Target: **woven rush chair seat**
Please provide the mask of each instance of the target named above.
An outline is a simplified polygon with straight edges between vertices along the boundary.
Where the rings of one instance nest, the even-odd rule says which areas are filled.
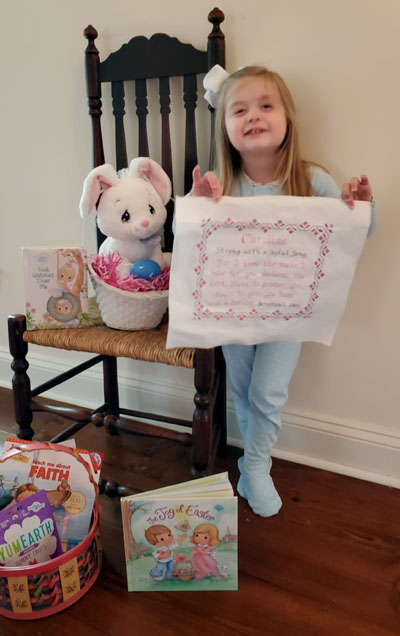
[[[61,349],[85,352],[108,356],[123,357],[150,362],[158,363],[187,368],[194,368],[194,361],[195,349],[185,348],[166,349],[165,345],[167,336],[168,324],[164,322],[156,328],[151,330],[129,331],[123,331],[111,329],[105,326],[90,327],[77,329],[73,328],[36,330],[25,331],[23,335],[24,342],[37,345]]]
[[[92,317],[89,304],[89,323],[82,328],[71,328],[27,330],[26,317],[20,313],[8,317],[9,342],[14,374],[12,384],[18,438],[32,440],[35,432],[32,426],[35,412],[44,411],[63,416],[73,423],[55,434],[51,441],[62,442],[90,423],[103,427],[111,434],[140,433],[189,444],[192,448],[192,473],[195,477],[212,473],[217,451],[222,453],[226,445],[226,386],[225,365],[221,348],[204,349],[178,348],[169,350],[165,348],[168,326],[166,318],[157,328],[137,331],[118,330],[106,326],[96,311]],[[208,16],[207,46],[202,50],[159,31],[149,38],[138,34],[102,59],[95,43],[99,35],[91,24],[84,29],[87,100],[92,132],[93,168],[109,162],[118,171],[127,167],[134,157],[149,157],[151,152],[160,154],[162,167],[173,184],[171,200],[166,204],[167,216],[162,238],[163,250],[172,253],[174,237],[172,227],[175,190],[173,172],[180,171],[181,194],[189,193],[192,185],[192,171],[198,162],[197,139],[201,139],[203,155],[208,152],[210,170],[213,164],[214,111],[204,103],[201,86],[203,77],[216,63],[225,67],[225,38],[220,26],[224,19],[224,13],[215,7]],[[154,384],[150,382],[145,391],[157,412],[150,413],[122,407],[119,400],[117,362],[119,357],[185,368],[192,371],[194,409],[191,419],[178,419],[163,411],[162,394],[155,394]],[[103,377],[104,403],[92,409],[68,405],[55,405],[39,396],[44,393],[98,364],[102,365]],[[39,386],[32,388],[28,374],[28,347],[32,345],[94,354],[89,359],[49,379]],[[103,142],[102,117],[106,119],[107,129],[114,128],[114,145],[111,136]],[[104,488],[110,496],[126,494],[126,489],[112,488],[109,484]],[[209,134],[196,130],[196,124],[209,118]],[[174,120],[174,135],[170,135],[170,114],[174,110],[178,115]],[[154,132],[155,149],[149,144],[148,125]],[[151,425],[147,420],[177,425],[178,427]],[[105,238],[97,227],[97,242],[99,247]],[[165,409],[171,409],[171,399],[168,395]],[[200,115],[195,111],[201,103],[204,109]],[[181,426],[191,429],[186,433],[181,431]]]

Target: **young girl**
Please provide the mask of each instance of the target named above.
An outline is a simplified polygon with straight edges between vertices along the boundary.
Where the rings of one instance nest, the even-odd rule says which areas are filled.
[[[262,67],[254,66],[244,68],[228,77],[219,91],[216,115],[216,175],[210,171],[202,177],[198,165],[193,172],[192,196],[211,196],[218,201],[222,195],[242,196],[279,195],[341,197],[353,209],[355,200],[372,201],[372,193],[368,178],[363,174],[360,179],[354,177],[339,190],[332,177],[317,165],[303,160],[300,155],[294,103],[287,86],[279,75]],[[280,412],[287,399],[289,384],[297,363],[301,344],[294,342],[270,342],[251,346],[233,344],[222,347],[231,384],[239,428],[243,439],[244,456],[239,459],[240,478],[238,484],[238,493],[246,499],[255,513],[267,517],[278,513],[282,503],[270,475],[271,463],[271,451],[277,439],[280,428]],[[374,228],[376,211],[373,203],[370,234]]]
[[[195,579],[202,579],[208,576],[217,577],[219,574],[218,567],[213,548],[220,543],[218,529],[214,524],[204,523],[197,526],[194,530],[190,541],[195,545],[192,549],[192,560],[196,573]]]

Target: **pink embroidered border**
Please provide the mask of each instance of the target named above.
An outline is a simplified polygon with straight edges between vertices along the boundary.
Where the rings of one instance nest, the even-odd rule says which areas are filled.
[[[327,223],[322,226],[313,225],[304,220],[301,224],[285,224],[281,219],[274,223],[262,223],[255,219],[248,223],[236,222],[229,218],[222,222],[214,222],[210,218],[202,220],[202,238],[197,245],[199,257],[194,271],[196,275],[196,287],[192,295],[194,299],[194,305],[193,318],[198,320],[205,318],[213,317],[217,320],[226,317],[242,320],[249,318],[259,318],[263,320],[271,318],[289,320],[293,318],[308,318],[312,315],[313,307],[319,296],[317,292],[320,280],[326,275],[323,270],[325,258],[329,251],[327,246],[330,236],[333,232],[333,226]],[[207,241],[212,234],[221,228],[234,227],[240,232],[247,229],[258,229],[266,233],[272,229],[292,234],[297,231],[310,232],[315,235],[320,244],[319,255],[314,263],[315,267],[314,279],[310,285],[310,296],[304,308],[294,313],[283,312],[278,309],[271,312],[258,311],[254,308],[247,312],[237,312],[230,308],[224,313],[212,311],[202,303],[202,289],[206,283],[204,279],[204,267],[208,257],[206,253]]]

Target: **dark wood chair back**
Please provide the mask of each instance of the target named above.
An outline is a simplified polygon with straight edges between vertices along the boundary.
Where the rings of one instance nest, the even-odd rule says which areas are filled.
[[[34,412],[43,411],[60,415],[73,423],[52,438],[52,442],[62,442],[92,421],[96,426],[104,425],[110,434],[122,432],[141,433],[175,440],[192,446],[192,473],[197,476],[212,473],[216,452],[223,453],[226,446],[226,393],[225,366],[221,349],[196,349],[185,348],[166,350],[167,323],[163,322],[154,330],[127,332],[100,327],[27,330],[25,315],[10,315],[8,321],[10,350],[14,374],[12,383],[18,436],[24,439],[32,439],[34,431],[31,425]],[[83,32],[88,41],[85,57],[86,63],[88,101],[93,133],[93,168],[105,163],[104,147],[110,147],[109,120],[114,119],[115,137],[115,158],[109,162],[118,170],[127,167],[133,156],[149,156],[149,148],[147,116],[159,110],[161,119],[161,164],[173,182],[172,164],[183,167],[183,189],[186,193],[191,186],[193,168],[197,162],[197,142],[195,120],[197,97],[197,78],[217,63],[224,67],[225,43],[220,27],[225,15],[217,8],[207,16],[213,27],[208,37],[207,50],[202,51],[163,34],[156,34],[150,38],[136,37],[101,62],[95,43],[98,32],[90,25]],[[194,369],[194,412],[191,420],[178,419],[165,414],[144,412],[120,407],[118,389],[117,358],[122,357]],[[100,363],[103,368],[104,403],[93,410],[81,407],[52,405],[38,396]],[[85,352],[97,355],[32,389],[27,371],[28,344]],[[176,104],[174,91],[171,99],[170,78],[183,77],[183,82],[171,78],[171,85],[178,83],[183,87],[183,97],[177,119],[184,126],[178,142],[185,138],[183,160],[176,162],[176,152],[171,143],[170,122],[171,103]],[[166,422],[191,428],[190,434],[136,421],[138,417],[157,422]],[[169,207],[164,240],[165,250],[172,251],[172,200]],[[129,154],[131,127],[126,125],[128,118],[137,122],[138,150]],[[129,494],[124,487],[104,481],[103,488],[110,496]],[[102,90],[111,93],[112,105],[108,111],[102,101]],[[150,103],[153,94],[157,77],[159,93],[156,110]],[[132,419],[121,422],[120,415],[129,415]],[[211,109],[211,140],[213,136],[213,113]],[[103,107],[107,117],[103,117],[103,135],[101,121]],[[98,230],[98,243],[105,239]]]
[[[135,37],[101,62],[95,43],[98,33],[91,25],[83,32],[88,41],[86,52],[86,68],[89,111],[92,121],[93,145],[93,168],[105,163],[105,157],[101,123],[102,109],[102,85],[111,83],[112,109],[115,127],[115,166],[117,170],[127,167],[130,160],[135,156],[149,156],[147,121],[149,101],[147,80],[158,79],[159,107],[161,122],[161,164],[173,183],[172,154],[170,127],[171,102],[170,77],[183,76],[183,101],[185,116],[184,137],[184,194],[190,190],[192,181],[192,171],[197,162],[197,141],[195,115],[197,104],[197,76],[206,73],[215,63],[225,67],[225,40],[220,25],[225,15],[218,9],[213,9],[207,17],[213,26],[208,38],[207,50],[198,50],[191,45],[182,43],[176,38],[160,33],[154,35],[149,39],[142,36]],[[137,155],[128,156],[127,148],[125,118],[133,113],[126,113],[127,82],[133,82],[136,106],[138,148]],[[167,220],[164,227],[164,250],[172,251],[173,237],[172,228],[173,204],[172,199],[167,206]],[[97,229],[99,245],[105,237]],[[213,138],[213,110],[211,114],[211,138]],[[212,147],[210,139],[210,164],[212,161]]]

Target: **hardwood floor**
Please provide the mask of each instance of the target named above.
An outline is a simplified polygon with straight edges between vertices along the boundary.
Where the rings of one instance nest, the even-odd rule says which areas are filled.
[[[28,633],[43,636],[145,635],[224,636],[263,634],[269,636],[398,636],[400,632],[400,496],[399,490],[276,459],[273,466],[273,476],[285,505],[275,518],[264,519],[253,514],[243,499],[239,498],[239,592],[177,592],[127,593],[126,586],[123,545],[119,501],[101,496],[101,539],[103,550],[103,568],[95,586],[72,607],[52,617],[27,622],[0,618],[0,636],[18,636]],[[109,437],[102,429],[88,427],[76,434],[77,446],[105,452],[104,476],[141,491],[190,479],[190,449],[173,442],[140,436]],[[61,420],[53,415],[34,416],[36,439],[47,439],[60,430]],[[14,433],[11,392],[0,388],[0,428]],[[218,460],[216,471],[229,470],[232,483],[236,486],[238,449],[230,448],[226,458]]]

